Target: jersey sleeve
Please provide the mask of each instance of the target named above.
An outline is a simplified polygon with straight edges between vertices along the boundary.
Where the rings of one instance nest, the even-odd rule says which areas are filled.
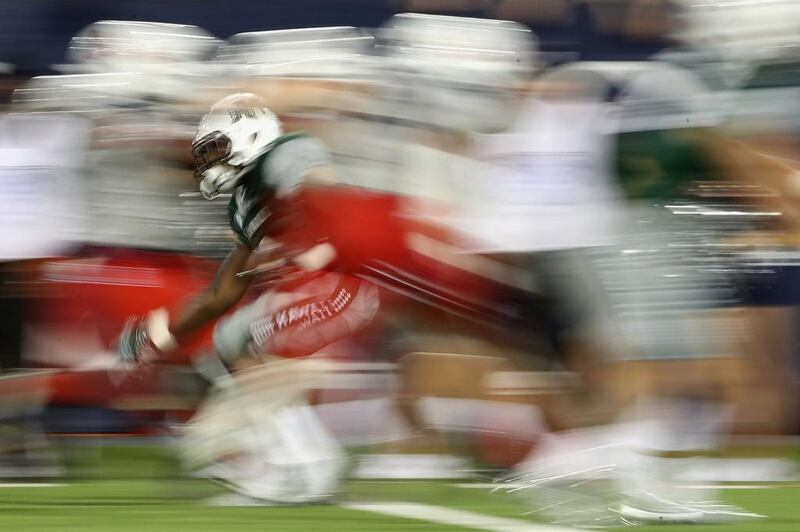
[[[263,184],[274,190],[278,198],[287,197],[297,190],[302,184],[305,178],[313,168],[327,164],[329,160],[328,152],[324,145],[316,139],[306,136],[302,136],[277,146],[266,160],[262,168],[262,176]]]

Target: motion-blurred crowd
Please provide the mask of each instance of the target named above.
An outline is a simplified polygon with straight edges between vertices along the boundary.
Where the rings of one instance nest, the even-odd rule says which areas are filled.
[[[224,200],[206,202],[196,188],[189,145],[209,104],[232,92],[256,93],[280,117],[287,131],[308,131],[323,141],[335,166],[335,179],[369,192],[404,225],[403,242],[427,263],[417,273],[376,264],[372,280],[388,293],[376,330],[333,347],[324,354],[336,363],[318,393],[318,410],[339,438],[359,445],[390,441],[393,452],[452,445],[444,434],[468,434],[476,443],[478,462],[510,468],[538,447],[531,471],[559,470],[558,449],[600,446],[612,434],[557,437],[574,429],[635,423],[666,418],[658,430],[635,429],[637,444],[662,450],[711,448],[728,434],[796,434],[800,233],[800,173],[796,158],[800,116],[800,3],[794,2],[681,2],[634,2],[620,31],[648,43],[659,39],[671,45],[646,61],[567,61],[564,54],[543,53],[538,33],[517,22],[411,14],[395,15],[378,29],[340,26],[256,31],[220,39],[195,26],[146,22],[104,21],[93,23],[71,39],[61,73],[20,81],[0,119],[0,347],[3,460],[13,475],[57,467],[57,459],[41,433],[163,434],[191,416],[204,386],[188,369],[191,352],[209,344],[204,337],[154,377],[114,381],[114,341],[127,316],[178,303],[207,283],[231,243]],[[547,36],[567,1],[494,2],[496,18],[540,21]],[[591,13],[613,33],[617,17],[596,7]],[[408,2],[414,10],[436,9],[435,2]],[[604,463],[588,457],[585,470],[602,470]]]

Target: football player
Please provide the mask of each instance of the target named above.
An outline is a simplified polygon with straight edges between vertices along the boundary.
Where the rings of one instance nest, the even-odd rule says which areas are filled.
[[[54,450],[47,445],[37,418],[46,408],[59,404],[105,406],[120,392],[110,385],[105,365],[115,360],[107,348],[128,315],[154,307],[153,299],[163,303],[187,283],[193,283],[203,259],[192,256],[205,241],[186,237],[207,228],[214,217],[206,208],[199,217],[182,194],[191,182],[191,172],[185,171],[188,149],[173,149],[191,142],[197,118],[186,138],[184,122],[194,107],[187,104],[188,86],[183,80],[215,46],[217,40],[203,30],[193,26],[131,21],[101,21],[90,24],[70,41],[67,52],[68,64],[51,66],[63,75],[36,76],[15,90],[2,126],[8,131],[0,145],[4,152],[0,181],[6,183],[1,196],[8,205],[19,203],[4,219],[4,226],[21,225],[14,238],[4,239],[3,246],[21,258],[47,257],[18,268],[5,267],[0,276],[24,274],[25,283],[0,283],[12,291],[0,297],[7,305],[31,298],[37,303],[5,312],[2,339],[18,343],[17,361],[2,363],[3,369],[22,369],[0,385],[0,423],[6,426],[0,447],[0,475],[49,476],[62,473]],[[133,387],[156,385],[158,378],[143,382],[128,382]],[[137,271],[137,275],[126,279],[118,272]],[[134,200],[147,197],[147,209]],[[30,203],[31,193],[41,199]]]
[[[218,101],[204,118],[192,146],[200,192],[209,200],[228,193],[230,225],[238,240],[211,285],[190,304],[172,313],[163,308],[129,321],[119,340],[119,355],[124,362],[137,365],[161,359],[203,327],[223,316],[242,299],[254,278],[261,280],[270,290],[217,324],[214,333],[215,355],[203,358],[200,369],[217,380],[218,390],[190,425],[188,455],[192,465],[212,465],[213,474],[247,496],[282,502],[308,502],[326,498],[334,491],[343,463],[341,450],[313,415],[304,399],[311,382],[307,364],[284,360],[309,356],[335,341],[359,331],[371,321],[378,308],[377,287],[346,273],[338,266],[340,255],[313,214],[314,206],[326,195],[313,193],[331,183],[325,149],[319,141],[302,133],[285,134],[277,117],[253,94],[239,93]],[[258,367],[232,376],[227,371],[246,360]],[[274,365],[259,363],[278,360]]]

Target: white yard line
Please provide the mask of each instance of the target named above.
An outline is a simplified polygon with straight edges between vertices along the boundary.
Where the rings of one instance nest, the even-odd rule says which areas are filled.
[[[261,507],[280,506],[266,501],[259,500],[235,493],[226,493],[205,500],[204,504],[208,506],[225,507]]]
[[[452,484],[453,488],[454,487],[465,489],[491,489],[500,488],[501,490],[519,488],[526,486],[530,484],[515,483],[511,482],[505,483],[496,483],[498,484],[488,483],[473,482],[471,483],[462,483]]]
[[[686,484],[680,486],[689,489],[701,489],[744,490],[769,489],[783,487],[787,487],[781,483],[773,484],[730,484],[723,483],[719,484]],[[529,486],[529,484],[503,483],[498,484],[486,483],[458,483],[451,486],[466,489],[492,489],[499,488],[503,489]]]
[[[768,485],[766,484],[690,484],[681,486],[690,489],[707,489],[736,490],[746,490],[769,489],[780,487],[786,487],[779,484]]]
[[[354,503],[340,504],[343,508],[374,513],[447,525],[459,526],[473,529],[497,532],[566,532],[572,529],[539,524],[523,520],[497,517],[425,504],[397,502],[389,502],[385,503]]]
[[[0,488],[28,488],[51,487],[63,487],[69,485],[64,483],[31,483],[13,482],[9,483],[5,482],[0,482]]]

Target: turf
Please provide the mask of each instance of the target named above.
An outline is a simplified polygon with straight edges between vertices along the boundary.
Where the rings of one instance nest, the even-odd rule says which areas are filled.
[[[460,528],[409,519],[396,518],[329,505],[305,507],[214,507],[204,504],[208,499],[222,493],[218,487],[206,481],[181,478],[177,466],[168,453],[157,449],[113,449],[97,450],[79,449],[71,452],[69,467],[71,476],[62,487],[20,487],[0,489],[0,526],[5,530],[34,531],[38,530],[157,531],[189,530],[198,532],[252,530],[290,531],[323,530],[387,530],[456,530]],[[480,489],[464,489],[443,481],[351,481],[345,486],[340,501],[377,502],[417,502],[495,516],[536,520],[535,516],[525,517],[526,506],[515,497]],[[775,532],[800,530],[800,487],[782,486],[769,489],[729,490],[724,493],[727,500],[769,517],[764,520],[733,525],[670,526],[668,530],[701,532],[722,530]],[[638,531],[665,530],[664,526],[636,527]]]

